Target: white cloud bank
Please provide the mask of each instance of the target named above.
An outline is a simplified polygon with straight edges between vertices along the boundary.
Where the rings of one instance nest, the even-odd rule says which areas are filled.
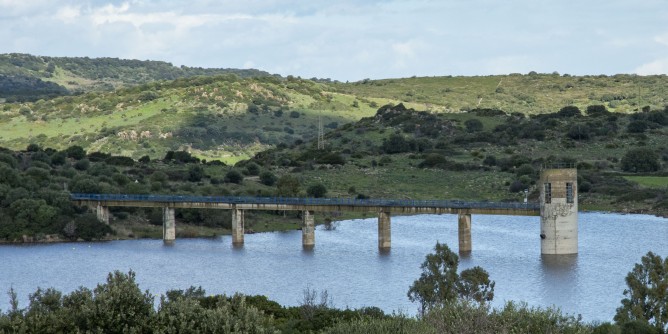
[[[486,0],[409,1],[405,0],[342,1],[254,0],[239,1],[181,0],[146,1],[142,0],[115,1],[111,0],[0,0],[0,53],[21,52],[51,56],[113,57],[163,60],[179,65],[210,67],[254,67],[276,73],[343,80],[434,75],[480,75],[535,71],[577,74],[609,74],[635,72],[639,74],[668,73],[665,57],[657,56],[653,62],[647,62],[647,56],[668,54],[668,33],[664,29],[668,8],[663,1],[630,2],[621,0],[563,1],[556,2],[520,0],[511,3]]]

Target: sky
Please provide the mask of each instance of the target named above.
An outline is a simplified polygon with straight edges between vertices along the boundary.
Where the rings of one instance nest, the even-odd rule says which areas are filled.
[[[349,81],[417,76],[484,75],[537,72],[582,75],[633,73],[644,75],[668,73],[668,0],[415,0],[235,0],[125,0],[0,0],[0,53],[27,53],[44,56],[106,57],[166,61],[178,66],[221,68],[255,68],[278,74]]]

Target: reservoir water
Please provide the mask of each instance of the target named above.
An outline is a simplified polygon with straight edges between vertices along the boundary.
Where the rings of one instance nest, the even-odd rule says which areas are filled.
[[[190,286],[201,286],[210,294],[262,294],[285,305],[298,305],[302,299],[304,289],[327,290],[337,308],[377,306],[388,312],[394,311],[415,314],[418,306],[409,302],[406,295],[409,287],[421,272],[420,265],[437,241],[448,244],[453,251],[457,251],[457,215],[417,215],[392,218],[392,250],[387,254],[380,254],[377,248],[377,218],[342,221],[334,231],[316,229],[316,247],[311,251],[301,250],[301,231],[253,234],[245,236],[245,245],[241,248],[232,248],[230,235],[214,239],[178,239],[173,246],[165,246],[161,240],[135,240],[89,243],[73,243],[0,246],[0,310],[4,312],[10,307],[6,293],[12,286],[18,294],[23,308],[27,306],[28,295],[40,287],[53,287],[67,294],[81,286],[92,288],[105,281],[107,274],[114,270],[135,271],[140,287],[159,295],[170,289],[184,289]],[[579,255],[573,256],[540,257],[539,217],[490,216],[474,215],[472,225],[473,253],[468,257],[460,259],[460,270],[478,265],[486,269],[496,283],[494,306],[501,306],[506,300],[524,301],[533,306],[556,306],[566,313],[582,316],[587,321],[611,321],[623,295],[626,275],[648,250],[664,257],[668,256],[668,219],[645,215],[628,215],[597,213],[580,213]]]

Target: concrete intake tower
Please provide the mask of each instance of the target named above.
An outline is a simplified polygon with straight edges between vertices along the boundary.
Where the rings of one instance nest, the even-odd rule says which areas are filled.
[[[540,187],[540,224],[541,254],[555,255],[564,254],[578,254],[578,204],[577,181],[577,168],[555,168],[553,169],[542,169],[538,186]]]

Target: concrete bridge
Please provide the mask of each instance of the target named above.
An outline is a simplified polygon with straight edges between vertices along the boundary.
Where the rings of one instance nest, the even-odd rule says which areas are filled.
[[[283,210],[302,211],[302,243],[305,248],[314,247],[315,241],[314,212],[344,211],[377,213],[378,217],[378,245],[380,249],[389,249],[391,245],[391,214],[458,214],[459,253],[468,253],[472,251],[471,232],[471,214],[478,214],[536,216],[541,216],[541,249],[544,254],[560,254],[577,253],[577,193],[573,185],[577,178],[572,169],[565,174],[556,171],[541,174],[546,181],[541,189],[540,203],[475,202],[452,200],[401,200],[379,199],[324,198],[239,197],[227,196],[134,195],[124,194],[89,194],[73,193],[70,198],[79,205],[95,208],[98,218],[105,223],[109,223],[109,207],[143,207],[162,208],[163,216],[163,240],[168,243],[176,240],[174,209],[185,208],[216,209],[230,210],[232,217],[232,243],[241,246],[244,242],[244,210]],[[569,217],[568,222],[572,221],[574,195],[575,197],[575,220],[574,239],[572,224],[556,224],[557,217]],[[550,177],[555,181],[572,181],[563,185],[563,192],[560,187],[552,188]],[[570,205],[557,205],[559,210],[551,208],[560,202],[562,196]],[[575,243],[575,252],[572,246],[573,238]]]
[[[404,200],[329,198],[286,198],[211,196],[141,195],[107,194],[71,194],[71,199],[83,206],[95,207],[99,220],[109,224],[109,207],[119,206],[134,207],[154,207],[163,208],[163,238],[167,243],[175,240],[175,229],[174,208],[226,209],[232,211],[232,235],[234,244],[244,244],[244,210],[281,210],[302,211],[303,223],[302,230],[304,247],[313,247],[315,242],[314,227],[314,212],[348,211],[355,212],[369,212],[378,214],[378,236],[379,248],[389,248],[391,244],[391,214],[459,214],[459,243],[461,252],[471,252],[471,214],[482,214],[536,216],[540,215],[540,206],[536,203],[510,203],[422,200]]]

